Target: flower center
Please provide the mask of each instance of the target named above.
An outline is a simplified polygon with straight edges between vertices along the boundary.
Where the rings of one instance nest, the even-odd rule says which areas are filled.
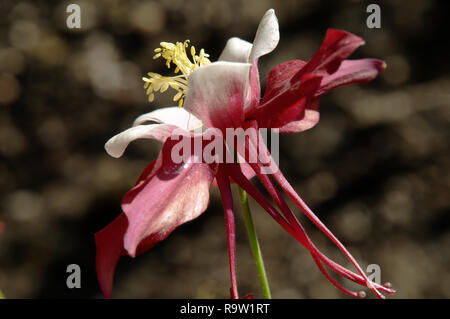
[[[192,57],[192,61],[190,60],[186,51],[189,45],[189,39],[183,42],[178,42],[175,43],[161,42],[159,47],[154,50],[155,54],[153,59],[157,59],[162,56],[166,61],[166,65],[170,69],[172,62],[176,67],[173,73],[177,74],[181,71],[182,74],[170,77],[150,72],[148,74],[149,78],[143,77],[144,85],[149,102],[154,101],[154,92],[164,92],[170,87],[178,92],[173,96],[173,101],[178,101],[179,108],[183,105],[184,98],[187,92],[187,80],[192,71],[197,68],[212,63],[208,58],[210,55],[205,53],[204,49],[200,50],[199,55],[196,55],[196,50],[194,46],[191,46],[190,51]]]

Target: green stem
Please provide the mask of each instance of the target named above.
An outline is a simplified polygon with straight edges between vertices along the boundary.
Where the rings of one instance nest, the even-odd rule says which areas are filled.
[[[251,215],[247,197],[247,193],[242,188],[238,187],[239,191],[239,195],[242,207],[245,222],[252,252],[256,265],[259,279],[263,294],[264,299],[271,299],[271,294],[261,251]]]
[[[5,297],[0,289],[0,299],[5,299]]]

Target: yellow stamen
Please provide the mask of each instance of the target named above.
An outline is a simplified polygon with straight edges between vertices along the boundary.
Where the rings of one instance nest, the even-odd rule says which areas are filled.
[[[211,63],[212,62],[208,59],[210,55],[205,53],[204,49],[200,50],[199,55],[196,55],[196,50],[194,46],[191,46],[190,51],[193,61],[190,60],[186,52],[190,41],[186,40],[187,41],[174,43],[162,42],[160,43],[160,47],[155,49],[153,59],[157,59],[163,57],[166,61],[166,66],[170,68],[172,62],[175,66],[174,74],[177,74],[181,71],[180,75],[170,77],[150,72],[148,74],[149,78],[143,77],[144,85],[148,99],[151,103],[154,99],[154,92],[158,91],[162,93],[166,91],[169,87],[177,91],[173,99],[175,101],[179,101],[179,106],[181,107],[187,92],[187,80],[192,71],[197,68]]]

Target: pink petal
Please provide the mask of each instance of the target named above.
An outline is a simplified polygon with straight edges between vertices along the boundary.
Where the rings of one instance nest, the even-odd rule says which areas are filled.
[[[124,196],[122,202],[122,208],[128,219],[129,225],[124,238],[124,247],[130,256],[135,256],[138,245],[145,239],[145,245],[147,249],[167,237],[176,227],[197,217],[206,209],[209,201],[209,188],[214,176],[214,170],[207,164],[194,162],[194,156],[190,157],[189,162],[177,164],[172,161],[171,156],[172,147],[178,142],[169,139],[165,143],[157,161],[161,165],[150,175],[137,185]]]
[[[249,79],[250,64],[226,62],[216,62],[209,65],[204,66],[193,71],[188,80],[188,90],[184,106],[185,109],[196,116],[208,127],[214,127],[222,129],[234,127],[239,127],[243,120],[244,116],[243,110],[245,99],[250,88]]]
[[[295,133],[305,131],[313,127],[318,123],[320,118],[319,107],[319,103],[320,99],[316,97],[315,99],[309,100],[309,99],[305,101],[305,106],[303,111],[299,112],[297,116],[288,123],[280,127],[279,130],[280,133]]]
[[[319,89],[315,95],[321,95],[337,87],[349,84],[360,83],[364,83],[372,80],[378,76],[378,74],[384,70],[386,66],[383,61],[375,59],[362,59],[358,60],[343,60],[336,72],[324,78]]]

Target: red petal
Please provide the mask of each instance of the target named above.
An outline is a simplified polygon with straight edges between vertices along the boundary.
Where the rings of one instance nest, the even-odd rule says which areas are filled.
[[[125,253],[123,246],[123,237],[127,228],[128,224],[126,216],[122,213],[108,225],[95,234],[96,250],[96,267],[97,277],[102,291],[105,298],[111,298],[112,294],[112,288],[113,284],[114,272],[120,256]]]
[[[122,213],[109,224],[95,234],[96,250],[96,268],[97,276],[100,286],[105,298],[111,298],[114,274],[116,266],[121,255],[126,255],[126,252],[123,247],[123,238],[128,226],[128,222],[125,214]],[[143,180],[151,173],[154,168],[156,161],[149,163],[141,174],[136,184],[140,183]]]
[[[235,227],[233,205],[233,200],[229,181],[229,177],[224,173],[223,169],[219,169],[217,176],[217,181],[221,195],[225,214],[226,227],[228,248],[229,262],[230,268],[230,276],[231,286],[230,291],[231,299],[238,299],[237,281],[236,276],[236,255],[235,238],[236,236],[235,231]]]
[[[370,281],[357,262],[345,247],[308,207],[293,189],[282,174],[278,168],[272,175],[279,185],[312,222],[328,237],[332,240],[335,244],[344,254],[355,267],[361,275],[363,281],[360,283],[371,289],[380,299],[385,297],[377,290],[379,289],[376,284]],[[261,173],[262,165],[260,162],[257,164],[252,164],[261,182],[282,211],[290,225],[295,228],[298,235],[302,235],[298,240],[311,252],[315,260],[319,258],[332,269],[339,273],[340,269],[331,263],[328,263],[326,258],[317,249],[311,241],[300,223],[289,208],[283,198],[271,182],[267,175]],[[271,159],[267,149],[260,149],[260,154],[264,162],[268,163],[268,159]],[[344,288],[339,288],[345,292],[354,295],[354,293]],[[323,271],[322,265],[318,263],[319,268]],[[331,280],[332,284],[336,284],[335,280]],[[330,278],[326,272],[324,272],[328,279]],[[258,142],[253,139],[252,143]],[[263,142],[260,146],[264,147]],[[343,275],[351,280],[348,276]]]
[[[321,76],[313,76],[301,83],[296,86],[287,86],[282,93],[277,95],[260,106],[256,110],[253,114],[249,115],[250,118],[256,119],[260,128],[279,128],[284,126],[294,120],[302,119],[305,115],[306,103],[313,98],[314,94],[320,86],[321,80]]]
[[[304,80],[304,76],[313,73],[317,75],[326,76],[335,72],[336,72],[339,67],[341,62],[345,59],[359,47],[365,43],[363,39],[353,34],[344,31],[332,29],[328,29],[324,40],[318,50],[308,62],[295,76],[294,80]]]
[[[267,87],[263,98],[261,104],[263,104],[284,91],[289,81],[299,70],[303,68],[306,62],[299,60],[291,60],[282,63],[274,67],[270,72],[268,78]]]
[[[370,59],[343,62],[356,48],[364,43],[361,38],[344,31],[329,29],[322,44],[311,60],[306,63],[300,60],[288,61],[277,66],[270,72],[265,95],[260,106],[256,108],[250,109],[246,112],[246,119],[257,119],[259,127],[274,128],[280,128],[280,132],[296,132],[303,131],[312,127],[319,121],[318,107],[320,95],[336,87],[347,84],[365,82],[373,79],[382,69],[382,61]]]

